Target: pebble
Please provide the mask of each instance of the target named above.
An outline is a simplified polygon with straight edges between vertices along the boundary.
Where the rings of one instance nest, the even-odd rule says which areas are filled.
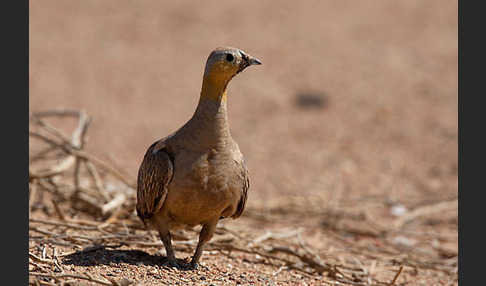
[[[406,237],[402,236],[397,236],[392,239],[393,244],[401,246],[410,247],[414,246],[416,243],[417,242],[413,239],[410,239]]]
[[[406,212],[407,214],[408,209],[404,206],[400,204],[398,204],[391,207],[390,211],[392,215],[398,217],[404,215]]]

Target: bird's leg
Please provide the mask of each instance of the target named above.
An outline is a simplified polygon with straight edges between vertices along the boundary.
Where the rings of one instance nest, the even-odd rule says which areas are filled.
[[[218,219],[205,224],[203,226],[199,236],[199,241],[197,247],[190,264],[191,268],[196,269],[198,268],[198,263],[200,258],[202,254],[205,243],[209,241],[212,237],[214,233]]]
[[[175,267],[179,267],[178,263],[177,263],[171,242],[171,236],[169,230],[164,227],[159,229],[159,234],[162,241],[165,247],[168,261],[171,266]]]

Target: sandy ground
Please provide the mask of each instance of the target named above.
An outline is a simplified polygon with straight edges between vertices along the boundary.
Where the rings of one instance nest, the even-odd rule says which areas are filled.
[[[409,211],[457,200],[457,144],[458,44],[457,1],[208,1],[201,2],[179,1],[175,4],[165,1],[46,1],[30,1],[30,95],[29,108],[31,112],[55,109],[84,109],[92,118],[85,149],[124,170],[133,179],[146,149],[151,143],[177,129],[192,115],[198,100],[205,60],[214,47],[227,45],[240,48],[262,60],[264,65],[250,68],[231,81],[228,93],[229,115],[232,134],[246,158],[251,174],[251,185],[247,212],[241,220],[226,222],[226,226],[255,238],[267,231],[280,232],[302,227],[304,240],[323,257],[362,257],[359,245],[371,241],[398,241],[409,248],[394,247],[396,256],[423,248],[429,249],[421,261],[440,261],[457,267],[457,207],[422,216],[406,225],[406,234],[382,237],[363,237],[340,232],[337,221],[348,215],[365,215],[357,223],[360,227],[370,221],[384,228],[398,219],[391,214],[398,205]],[[268,285],[274,283],[334,285],[321,275],[294,277],[294,272],[285,269],[273,275],[280,267],[255,265],[255,255],[238,253],[228,257],[215,250],[202,256],[207,266],[193,283],[219,285],[218,278],[232,276],[232,283]],[[144,286],[162,281],[175,285],[178,275],[194,275],[160,268],[157,264],[144,267],[126,258],[117,264],[78,264],[71,262],[72,271],[103,271],[117,277],[135,277]],[[411,266],[406,265],[395,285],[457,285],[457,273]],[[373,277],[381,281],[391,281],[400,263],[391,266],[377,256],[361,258],[368,268],[375,262]],[[63,130],[70,130],[72,122],[52,121]],[[31,216],[49,219],[40,207]],[[40,148],[37,140],[31,140],[31,155]],[[142,250],[154,256],[159,249]],[[31,240],[32,252],[39,247]],[[340,239],[344,239],[350,244],[345,247]],[[138,249],[131,246],[126,251]]]

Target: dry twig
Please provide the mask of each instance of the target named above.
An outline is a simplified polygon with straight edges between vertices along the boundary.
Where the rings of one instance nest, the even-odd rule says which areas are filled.
[[[403,269],[403,266],[400,266],[399,270],[398,270],[393,279],[387,286],[391,286],[394,285],[398,278],[398,277],[401,273]]]
[[[450,201],[441,202],[431,205],[424,206],[416,209],[404,215],[395,221],[394,226],[397,229],[401,228],[405,224],[419,217],[425,216],[449,210],[457,209],[458,205],[458,200]]]
[[[97,279],[96,279],[92,277],[86,273],[83,273],[86,275],[74,274],[70,274],[66,273],[60,274],[50,274],[46,273],[30,272],[29,275],[47,277],[52,278],[57,281],[61,278],[71,278],[85,280],[99,284],[104,285],[113,286],[117,285],[112,282],[108,282]]]

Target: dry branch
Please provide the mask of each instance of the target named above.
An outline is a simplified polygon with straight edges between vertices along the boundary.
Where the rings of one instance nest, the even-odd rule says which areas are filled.
[[[398,270],[393,279],[387,286],[391,286],[394,285],[398,278],[398,277],[401,273],[403,269],[403,266],[400,266],[399,270]]]
[[[115,209],[119,208],[127,199],[126,195],[122,193],[118,194],[117,194],[114,199],[109,202],[105,204],[101,207],[101,211],[103,215],[110,213]]]
[[[90,175],[94,183],[96,189],[104,199],[105,201],[109,201],[110,198],[108,194],[104,191],[103,182],[101,178],[99,173],[94,165],[91,161],[86,161],[85,164]]]
[[[74,203],[81,202],[103,215],[113,212],[127,202],[127,198],[125,194],[120,194],[110,195],[104,190],[102,177],[96,168],[99,168],[111,175],[128,187],[133,188],[134,184],[128,180],[117,170],[97,157],[84,151],[85,139],[90,121],[90,117],[83,111],[65,111],[53,110],[55,111],[38,112],[30,115],[31,123],[38,126],[36,131],[29,131],[30,137],[38,139],[46,143],[55,150],[59,150],[65,156],[57,163],[41,170],[33,170],[29,167],[29,181],[34,185],[41,184],[43,190],[48,190],[54,194],[59,195],[63,201],[70,197]],[[66,136],[63,132],[47,123],[42,118],[48,116],[72,116],[78,118],[77,126],[71,136]],[[58,185],[47,186],[43,180],[66,174],[69,170],[73,170],[72,186],[68,185],[64,192],[61,191]],[[81,186],[82,169],[83,165],[91,176],[94,193],[90,187]],[[62,219],[64,216],[57,207],[55,210]],[[71,195],[66,195],[66,191],[72,189]]]
[[[35,255],[29,252],[29,258],[30,258],[37,262],[53,264],[54,262],[48,259],[42,258]]]
[[[78,117],[80,112],[79,110],[59,109],[57,110],[51,110],[45,111],[33,112],[31,113],[31,117],[33,116],[39,118],[56,116],[54,117]]]
[[[70,140],[60,131],[39,119],[39,114],[54,116],[65,113],[61,112],[51,111],[52,112],[36,113],[30,118],[34,121],[33,122],[38,124],[63,142],[60,143],[38,132],[29,131],[29,135],[44,141],[52,146],[60,149],[70,156],[74,156],[80,159],[90,161],[106,171],[111,173],[120,180],[127,185],[132,187],[135,185],[130,182],[117,170],[100,159],[86,152],[82,151],[85,139],[84,139],[90,120],[89,116],[83,111],[79,111],[77,114],[79,118],[78,126],[72,135]],[[73,111],[69,111],[70,115]]]
[[[85,280],[99,284],[104,285],[112,286],[116,286],[117,285],[112,282],[108,282],[93,278],[89,275],[86,272],[84,276],[79,274],[65,274],[67,273],[59,274],[52,274],[44,273],[30,272],[29,275],[38,276],[40,276],[52,278],[57,281],[61,278],[71,278]]]
[[[448,210],[452,210],[457,209],[458,205],[458,200],[448,201],[436,203],[437,204],[428,205],[418,208],[404,215],[395,221],[394,226],[397,230],[407,223],[417,218],[438,213],[443,212]]]

